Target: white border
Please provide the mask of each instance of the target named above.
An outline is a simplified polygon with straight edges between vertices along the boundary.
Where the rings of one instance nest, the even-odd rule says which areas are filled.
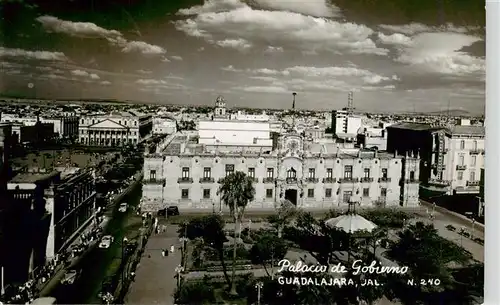
[[[487,26],[486,61],[486,107],[485,114],[486,122],[485,190],[485,289],[484,304],[490,305],[496,305],[500,304],[500,220],[499,185],[500,177],[500,143],[498,134],[500,130],[500,47],[500,0],[486,0],[486,22]]]

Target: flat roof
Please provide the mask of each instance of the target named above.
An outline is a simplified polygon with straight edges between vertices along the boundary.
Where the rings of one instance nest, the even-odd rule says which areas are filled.
[[[27,172],[19,173],[12,178],[9,182],[10,183],[34,183],[39,181],[48,180],[54,177],[60,173],[57,171],[53,171],[51,172],[42,173],[40,172]]]
[[[484,136],[485,134],[485,127],[483,126],[466,126],[458,125],[450,128],[449,130],[452,135],[469,135]]]
[[[442,130],[446,129],[446,128],[439,126],[432,126],[431,124],[421,123],[398,123],[390,126],[387,126],[388,130],[389,128],[396,129],[404,129],[418,131],[433,131]]]

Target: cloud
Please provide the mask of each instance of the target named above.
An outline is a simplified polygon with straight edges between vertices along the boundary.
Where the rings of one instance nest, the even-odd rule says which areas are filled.
[[[284,51],[283,47],[280,47],[268,46],[265,50],[266,53],[280,53],[284,52]]]
[[[74,70],[70,72],[72,73],[71,74],[75,76],[86,77],[87,77],[93,80],[97,80],[101,78],[96,74],[94,73],[90,73],[86,71],[82,70]]]
[[[372,76],[367,76],[363,77],[363,81],[368,84],[378,84],[383,82],[392,81],[396,81],[400,80],[398,76],[396,75],[390,76],[392,77],[387,77],[379,75],[370,75]]]
[[[51,16],[41,16],[35,19],[41,23],[44,28],[47,32],[60,33],[75,37],[90,38],[102,38],[107,40],[111,44],[120,47],[122,52],[127,53],[139,53],[147,55],[163,54],[166,53],[165,49],[159,46],[149,44],[142,41],[129,41],[124,38],[122,33],[116,30],[109,30],[101,27],[93,23],[87,22],[76,22],[64,20]]]
[[[285,87],[273,86],[249,86],[247,87],[235,87],[234,89],[243,91],[247,92],[264,93],[285,93],[290,91],[286,88]]]
[[[418,67],[426,71],[445,74],[455,74],[462,75],[472,73],[484,73],[485,67],[485,59],[473,56],[459,50],[481,40],[480,38],[468,35],[456,33],[422,33],[414,36],[412,45],[401,50],[399,55],[396,61]]]
[[[124,44],[122,48],[122,52],[125,53],[135,53],[133,52],[141,53],[147,55],[153,55],[162,54],[166,53],[165,49],[159,46],[149,44],[145,42],[141,41],[129,41]]]
[[[410,46],[412,43],[412,39],[404,34],[396,33],[390,35],[386,35],[382,33],[378,33],[378,37],[380,42],[384,44],[393,45],[397,45]]]
[[[245,7],[245,4],[238,0],[206,0],[203,5],[199,5],[186,9],[180,9],[177,13],[177,15],[196,15],[204,13],[212,13],[221,12],[238,8]]]
[[[216,43],[217,45],[224,48],[231,48],[236,49],[240,51],[243,51],[249,49],[252,45],[247,41],[243,39],[224,39],[226,40],[218,41]]]
[[[152,71],[140,69],[141,70],[137,70],[138,73],[145,74],[151,74],[152,72]]]
[[[320,17],[336,17],[340,16],[340,9],[333,5],[328,5],[325,0],[313,0],[301,1],[279,0],[253,0],[257,5],[265,9],[273,9],[286,11],[298,13],[311,16]]]
[[[171,56],[170,59],[178,61],[182,61],[184,59],[180,56]]]
[[[172,62],[166,57],[164,57],[160,60],[163,62]]]
[[[100,84],[103,85],[109,85],[112,83],[109,81],[101,81]]]
[[[250,79],[253,79],[263,81],[270,82],[274,82],[278,81],[278,79],[274,77],[266,76],[251,76]]]
[[[427,32],[440,32],[438,31],[446,32],[465,33],[471,30],[475,30],[477,27],[457,27],[449,23],[444,26],[434,27],[418,23],[412,23],[404,25],[379,25],[379,27],[388,31],[406,34],[407,35],[412,35]]]
[[[167,84],[167,82],[163,80],[147,79],[140,79],[136,81],[136,83],[144,85],[152,85]]]
[[[52,61],[67,61],[68,59],[63,52],[38,51],[31,51],[20,49],[12,49],[8,48],[0,47],[0,57],[23,57],[29,59],[41,60]]]
[[[216,40],[230,39],[235,36],[252,43],[256,41],[271,41],[287,48],[296,48],[306,51],[314,51],[319,50],[335,52],[345,50],[358,54],[370,54],[387,55],[388,49],[379,48],[371,38],[374,31],[367,26],[350,23],[343,23],[328,19],[314,17],[287,11],[275,11],[255,9],[247,5],[242,5],[226,11],[197,10],[200,12],[184,20],[174,21],[176,28],[190,36],[203,38],[209,42]]]

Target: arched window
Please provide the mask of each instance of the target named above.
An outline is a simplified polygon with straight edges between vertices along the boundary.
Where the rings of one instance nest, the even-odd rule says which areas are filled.
[[[292,178],[292,179],[296,178],[296,170],[293,168],[292,168],[288,170],[287,173],[287,178]]]

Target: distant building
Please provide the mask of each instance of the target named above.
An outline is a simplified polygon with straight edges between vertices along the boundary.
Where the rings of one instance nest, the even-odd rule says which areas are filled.
[[[485,171],[484,166],[482,169],[481,167],[480,182],[480,190],[479,201],[478,216],[480,217],[484,217],[484,206],[485,202],[484,191],[485,173]]]
[[[306,128],[304,132],[306,138],[312,141],[317,141],[324,138],[325,136],[325,129],[322,129],[318,127],[313,127],[311,128]]]
[[[247,210],[273,210],[279,199],[287,199],[299,207],[310,210],[317,210],[344,207],[352,200],[365,207],[384,207],[393,206],[418,207],[419,175],[420,162],[417,155],[400,155],[352,148],[348,149],[308,141],[292,128],[276,136],[276,145],[267,151],[255,149],[254,138],[261,139],[270,132],[262,126],[254,123],[227,121],[219,123],[214,119],[217,124],[215,129],[209,129],[209,122],[201,125],[199,141],[193,141],[194,136],[179,133],[168,138],[158,151],[145,156],[142,210],[154,211],[170,205],[178,206],[180,210],[220,211],[228,209],[223,205],[217,192],[219,180],[227,175],[236,171],[242,171],[254,179],[256,192],[254,201],[248,204]],[[213,149],[216,138],[221,143],[233,143],[233,149]],[[220,108],[216,108],[216,112],[220,113]]]
[[[11,242],[6,260],[6,268],[5,272],[6,282],[22,282],[27,280],[28,276],[33,270],[42,266],[48,261],[52,260],[56,254],[66,249],[72,240],[76,238],[81,230],[90,224],[94,214],[95,204],[95,179],[92,172],[76,169],[65,169],[61,171],[46,172],[36,171],[19,173],[8,182],[8,191],[12,199],[15,210],[12,214],[8,235]]]
[[[34,125],[21,126],[19,129],[19,143],[28,144],[38,144],[46,142],[52,140],[56,138],[56,134],[54,134],[54,125],[51,123],[43,123],[39,121]]]
[[[235,114],[231,114],[230,117],[231,120],[235,120],[252,121],[256,121],[269,122],[270,120],[270,116],[266,114],[265,110],[262,114],[255,114],[249,115],[251,114],[246,114],[242,111],[239,111]]]
[[[357,135],[357,143],[360,147],[369,148],[375,148],[383,151],[387,150],[387,132],[386,128],[391,125],[382,123],[377,127],[366,127],[361,129]]]
[[[153,120],[153,125],[152,130],[154,135],[164,135],[173,134],[177,132],[177,124],[176,120],[173,119],[168,117],[154,117]]]
[[[424,188],[432,192],[443,192],[447,194],[462,193],[479,193],[479,172],[484,163],[484,126],[456,126],[449,128],[416,123],[402,123],[393,125],[387,128],[388,133],[387,150],[391,152],[406,153],[419,153],[421,161],[420,180]]]
[[[66,115],[54,117],[36,116],[25,116],[21,117],[14,114],[10,114],[2,113],[0,121],[8,123],[18,123],[24,126],[34,126],[38,122],[52,124],[53,129],[53,133],[56,137],[65,138],[77,138],[78,132],[79,117],[75,115]]]
[[[79,131],[79,135],[80,143],[85,145],[104,146],[112,146],[135,145],[139,143],[146,138],[152,133],[152,128],[153,124],[151,115],[145,115],[129,111],[127,112],[115,112],[108,115],[90,115],[80,118]]]
[[[362,121],[361,117],[351,116],[348,111],[344,110],[333,110],[332,113],[332,123],[331,128],[334,135],[339,138],[348,139],[355,141],[359,130],[362,126]]]

